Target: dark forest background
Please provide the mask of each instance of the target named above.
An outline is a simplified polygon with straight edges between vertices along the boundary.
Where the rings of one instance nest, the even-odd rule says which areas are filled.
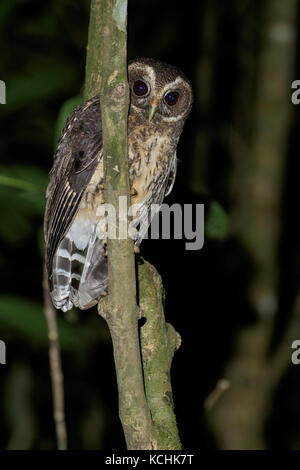
[[[193,83],[195,104],[180,141],[178,152],[179,165],[176,183],[168,203],[205,203],[205,246],[198,252],[184,250],[184,240],[146,240],[140,252],[160,271],[166,291],[166,317],[182,336],[182,345],[175,355],[172,368],[173,392],[180,434],[185,449],[300,449],[300,367],[291,364],[292,341],[300,338],[300,275],[299,172],[298,131],[300,124],[300,110],[291,103],[291,82],[300,78],[299,43],[300,17],[299,0],[258,0],[145,1],[129,0],[128,58],[143,57],[159,58],[180,67]],[[43,314],[42,282],[44,194],[59,132],[67,115],[82,99],[90,1],[86,0],[0,0],[0,79],[6,81],[6,105],[0,105],[0,337],[7,345],[7,365],[0,365],[0,449],[55,449],[46,323]],[[93,310],[58,313],[65,384],[67,426],[70,449],[122,449],[125,444],[117,412],[117,391],[111,344],[105,322]],[[224,393],[219,393],[224,383],[230,386]]]

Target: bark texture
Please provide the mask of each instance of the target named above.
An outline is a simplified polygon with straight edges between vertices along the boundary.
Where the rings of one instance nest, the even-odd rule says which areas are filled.
[[[177,450],[181,449],[181,444],[178,432],[172,394],[170,371],[174,353],[179,347],[181,343],[181,339],[179,335],[171,324],[165,322],[163,303],[163,288],[161,278],[155,268],[149,263],[145,261],[138,268],[140,296],[140,307],[146,322],[141,329],[141,341],[144,372],[144,377],[147,399],[150,408],[153,424],[154,432],[160,449],[168,449]]]
[[[117,237],[119,232],[119,199],[122,195],[129,202],[129,188],[127,147],[127,121],[129,102],[129,89],[127,79],[127,0],[106,1],[92,1],[87,63],[86,98],[96,95],[100,91],[103,144],[103,153],[105,184],[105,202],[115,207],[117,218]],[[138,331],[138,307],[136,301],[136,284],[133,240],[128,237],[122,239],[107,239],[109,286],[109,295],[99,303],[99,312],[107,321],[112,339],[119,394],[119,413],[123,428],[128,449],[151,449],[156,445],[152,441],[152,426],[150,413],[144,390]],[[125,217],[127,222],[127,213],[120,216]]]

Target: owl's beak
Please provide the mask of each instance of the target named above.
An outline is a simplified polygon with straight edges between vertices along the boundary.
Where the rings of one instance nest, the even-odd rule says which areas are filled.
[[[149,113],[148,117],[149,123],[152,120],[157,110],[158,106],[158,99],[156,98],[154,98],[151,103],[149,109]]]

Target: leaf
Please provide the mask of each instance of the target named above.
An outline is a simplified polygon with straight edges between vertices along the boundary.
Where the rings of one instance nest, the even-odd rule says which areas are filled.
[[[205,233],[209,238],[220,239],[224,239],[228,235],[229,229],[229,219],[227,214],[221,205],[217,201],[212,201],[209,206],[208,212],[205,221]]]
[[[42,303],[25,298],[6,295],[0,295],[0,321],[2,325],[12,328],[31,344],[37,347],[48,347],[48,337],[46,321],[44,316]],[[63,348],[67,350],[76,350],[78,346],[78,336],[80,333],[80,329],[63,321],[62,318],[58,317],[58,326],[60,342]]]
[[[33,224],[32,217],[37,216],[42,219],[45,206],[45,191],[48,180],[48,177],[45,171],[33,166],[17,165],[2,165],[0,168],[0,216],[1,220],[5,220],[5,224],[0,224],[0,236],[8,243],[13,244],[24,239],[32,233]]]
[[[0,185],[2,180],[3,185],[35,192],[36,191],[45,191],[46,186],[48,181],[48,176],[46,172],[42,169],[38,167],[34,166],[24,165],[19,164],[15,165],[0,165]]]
[[[21,107],[27,106],[31,106],[36,103],[62,95],[69,89],[76,84],[77,80],[78,70],[75,65],[68,62],[63,63],[49,58],[47,61],[43,60],[36,60],[35,67],[26,71],[22,74],[18,74],[11,77],[6,90],[6,106],[2,109],[8,113],[13,112]]]
[[[0,174],[0,185],[5,186],[6,186],[18,189],[23,189],[29,191],[36,192],[38,188],[28,181],[11,177],[3,175]]]
[[[23,191],[16,194],[16,199],[18,203],[18,209],[22,211],[25,214],[31,216],[38,216],[42,218],[44,214],[45,206],[46,201],[44,193],[38,192],[27,192]]]
[[[7,243],[14,244],[22,240],[23,242],[25,238],[30,235],[32,228],[30,218],[20,207],[17,201],[16,192],[12,188],[0,187],[0,218],[6,222],[0,224],[0,237]]]

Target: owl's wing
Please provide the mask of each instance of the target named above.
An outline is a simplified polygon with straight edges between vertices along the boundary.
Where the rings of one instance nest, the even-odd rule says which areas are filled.
[[[57,247],[73,220],[85,190],[102,155],[102,135],[101,130],[99,97],[95,97],[76,108],[68,118],[58,143],[53,167],[50,173],[50,181],[46,195],[47,200],[44,223],[44,230],[46,245],[46,261],[48,272],[50,272],[54,255]]]
[[[165,191],[164,197],[169,195],[171,192],[173,188],[175,182],[177,170],[177,156],[176,151],[175,151],[171,164],[169,174]]]

